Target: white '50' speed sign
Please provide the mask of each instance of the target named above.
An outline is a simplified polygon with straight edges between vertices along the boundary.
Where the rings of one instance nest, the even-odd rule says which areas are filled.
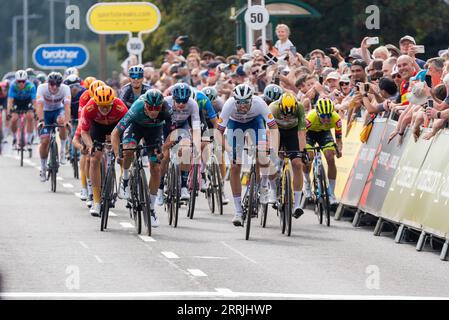
[[[262,6],[258,5],[256,5],[248,8],[245,15],[245,22],[251,29],[256,30],[260,30],[264,28],[268,25],[269,21],[269,14],[266,8]]]

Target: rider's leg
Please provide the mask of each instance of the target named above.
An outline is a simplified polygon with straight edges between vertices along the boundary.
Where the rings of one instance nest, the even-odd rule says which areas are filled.
[[[90,174],[92,186],[93,196],[94,206],[95,204],[99,205],[101,202],[101,170],[100,172],[101,159],[103,155],[103,152],[97,151],[96,151],[94,155],[95,156],[91,156],[90,163]]]
[[[334,195],[335,186],[336,186],[337,169],[335,159],[335,151],[333,150],[325,150],[324,152],[328,167],[329,190],[332,196]]]
[[[303,176],[302,171],[303,173],[302,163],[300,158],[296,158],[291,161],[292,165],[293,174],[293,178],[294,200],[294,209],[300,206],[300,200],[302,196],[303,180]]]
[[[34,116],[34,112],[35,111],[31,110],[27,112],[26,117],[26,142],[27,144],[31,144],[32,139],[33,135]]]
[[[66,128],[60,128],[59,133],[61,145],[60,148],[60,159],[64,160],[62,161],[64,164],[65,160],[65,155],[66,145],[67,141],[68,133]],[[59,126],[63,126],[65,121],[64,115],[62,114],[61,116],[61,114],[58,116],[57,123]]]
[[[13,136],[13,140],[16,141],[17,141],[17,135],[16,135],[18,127],[18,120],[19,118],[17,113],[13,113],[11,116],[10,123],[11,132]]]

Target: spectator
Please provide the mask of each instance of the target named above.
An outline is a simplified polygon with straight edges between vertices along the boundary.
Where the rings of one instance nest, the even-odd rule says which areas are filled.
[[[196,68],[199,68],[200,66],[200,57],[196,53],[192,53],[187,56],[187,64],[188,68],[190,71]]]
[[[440,58],[433,58],[428,60],[426,65],[428,66],[428,75],[430,75],[432,80],[432,87],[436,87],[438,85],[442,83],[443,70],[444,66],[444,59]]]
[[[201,56],[201,51],[198,47],[194,46],[191,46],[189,49],[189,54],[194,54],[198,56]]]
[[[353,61],[351,67],[350,66],[352,84],[354,85],[359,82],[366,82],[367,78],[365,71],[366,65],[365,61],[361,59],[358,59]]]
[[[401,55],[401,51],[395,46],[391,44],[387,44],[385,47],[388,49],[390,56],[391,57],[393,57],[397,58]]]
[[[416,42],[414,38],[411,36],[407,35],[403,37],[402,37],[399,42],[400,48],[401,53],[404,55],[408,55],[414,59],[416,63],[417,67],[415,68],[416,70],[417,71],[424,68],[425,62],[425,61],[418,59],[415,57],[416,53],[415,46],[416,46]]]
[[[391,57],[389,58],[383,62],[382,68],[383,76],[391,79],[392,77],[392,73],[393,69],[396,64],[397,60],[397,58],[393,57]]]
[[[275,47],[278,51],[280,56],[281,55],[285,54],[294,46],[293,44],[289,39],[290,34],[290,30],[288,26],[284,24],[278,24],[276,28],[276,35],[279,40],[276,42]]]

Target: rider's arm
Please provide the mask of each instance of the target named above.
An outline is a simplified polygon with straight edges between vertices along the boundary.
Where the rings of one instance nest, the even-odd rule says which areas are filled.
[[[306,147],[306,133],[307,127],[305,114],[305,110],[303,106],[299,104],[298,111],[298,135],[299,147],[299,151],[304,151]]]
[[[65,85],[62,86],[62,87],[65,92],[64,93],[65,98],[64,99],[65,118],[66,124],[70,124],[71,122],[71,92],[69,87]]]
[[[93,143],[91,138],[90,135],[90,130],[94,116],[93,104],[89,104],[83,109],[81,119],[81,136],[88,149],[90,149],[93,147]]]
[[[38,121],[44,121],[44,110],[43,112],[44,104],[43,93],[44,89],[44,85],[40,85],[37,90],[37,95],[36,99],[37,99],[36,107],[36,111],[38,119]]]
[[[7,102],[7,114],[10,114],[11,110],[13,106],[14,100],[13,98],[8,97]]]
[[[121,140],[122,132],[120,128],[119,127],[119,123],[114,129],[111,134],[111,142],[114,153],[116,158],[119,158],[119,151]]]

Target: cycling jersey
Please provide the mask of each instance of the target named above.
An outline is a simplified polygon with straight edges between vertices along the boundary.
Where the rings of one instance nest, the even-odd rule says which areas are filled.
[[[224,132],[230,120],[240,123],[247,123],[251,122],[260,116],[262,116],[269,128],[276,126],[276,122],[270,110],[262,98],[255,96],[252,99],[252,104],[250,110],[246,113],[242,113],[238,112],[235,99],[232,97],[224,104],[223,109],[220,115],[220,119],[218,121],[218,129]]]
[[[111,111],[107,115],[103,115],[99,110],[98,106],[93,99],[83,108],[81,120],[81,127],[83,132],[87,132],[91,129],[92,123],[96,123],[100,125],[107,126],[115,125],[125,116],[128,111],[128,109],[124,103],[119,99],[115,97]]]
[[[269,106],[279,128],[280,129],[287,130],[295,128],[299,131],[303,131],[306,130],[306,125],[305,112],[304,108],[300,103],[295,114],[284,115],[281,111],[280,106],[280,102],[276,101],[272,103]]]
[[[57,93],[53,94],[49,91],[49,87],[48,83],[44,83],[46,84],[42,84],[38,87],[37,94],[37,101],[43,103],[44,107],[43,106],[44,111],[54,111],[59,109],[63,107],[66,103],[70,103],[71,99],[71,91],[68,85],[62,84],[58,89]]]
[[[169,111],[171,115],[172,128],[176,129],[184,127],[188,122],[190,117],[192,121],[192,129],[200,129],[200,121],[199,108],[197,102],[190,98],[188,102],[185,106],[183,110],[180,110],[174,107],[174,101],[173,97],[169,96],[169,97],[164,98],[169,107]]]
[[[84,91],[79,100],[78,114],[78,118],[81,118],[81,114],[83,109],[91,99],[90,95],[89,90],[85,90],[87,91]]]
[[[25,86],[22,90],[19,88],[19,84],[15,81],[10,86],[8,94],[8,98],[12,98],[15,102],[26,101],[36,100],[36,89],[32,82],[31,82],[27,80],[25,84]]]
[[[307,128],[308,132],[321,132],[328,131],[335,128],[336,139],[340,139],[342,136],[342,122],[340,117],[337,112],[333,112],[331,120],[329,124],[323,124],[320,120],[320,118],[316,110],[313,110],[307,115],[306,120]]]
[[[161,127],[167,122],[171,122],[171,116],[169,112],[169,108],[168,103],[164,101],[162,109],[159,113],[157,118],[153,119],[147,116],[144,110],[145,106],[145,103],[143,99],[138,99],[132,106],[131,108],[125,116],[119,123],[116,128],[122,133],[132,124],[136,124],[143,128],[148,128]]]
[[[146,84],[142,84],[142,86],[140,94],[136,95],[135,95],[132,87],[131,84],[126,85],[120,89],[119,97],[125,104],[128,108],[131,108],[133,104],[139,97],[147,92],[147,91],[151,89],[151,87],[150,86]]]

